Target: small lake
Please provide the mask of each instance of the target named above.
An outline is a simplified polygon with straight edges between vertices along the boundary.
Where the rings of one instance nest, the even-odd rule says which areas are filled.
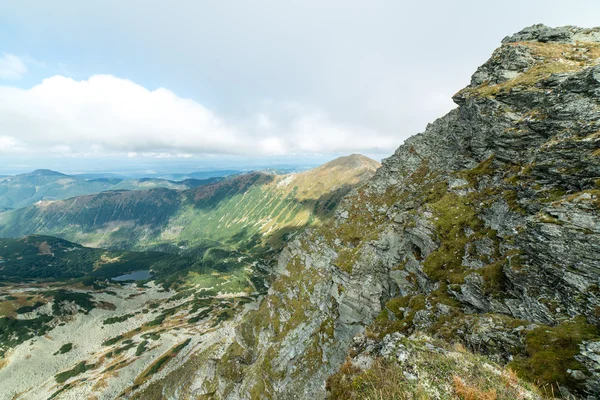
[[[112,278],[112,280],[117,281],[128,281],[135,280],[133,281],[145,280],[151,278],[151,274],[150,270],[139,270],[141,271],[136,271],[116,277]]]

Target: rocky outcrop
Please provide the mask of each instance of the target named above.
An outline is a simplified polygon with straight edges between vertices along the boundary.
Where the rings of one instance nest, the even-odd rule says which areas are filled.
[[[218,362],[213,377],[196,386],[195,395],[213,395],[222,398],[322,398],[327,395],[325,380],[343,364],[356,334],[366,331],[376,341],[389,341],[391,336],[425,333],[438,339],[461,344],[515,370],[520,377],[540,384],[542,392],[592,399],[600,392],[600,209],[600,29],[566,27],[554,29],[537,24],[503,40],[502,46],[474,74],[470,85],[453,96],[458,107],[428,126],[425,132],[408,139],[383,165],[369,182],[345,198],[332,222],[298,237],[280,256],[276,279],[257,311],[250,314],[236,329],[236,341]],[[397,379],[415,379],[411,372]]]

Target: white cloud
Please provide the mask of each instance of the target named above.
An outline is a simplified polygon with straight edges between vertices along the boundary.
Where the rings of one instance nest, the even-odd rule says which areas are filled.
[[[27,90],[8,86],[0,87],[0,123],[6,136],[0,138],[0,153],[8,153],[17,147],[17,137],[20,147],[33,154],[58,154],[69,156],[109,155],[187,158],[195,154],[227,154],[253,156],[298,154],[368,152],[380,151],[391,152],[399,144],[397,138],[353,126],[347,126],[334,121],[324,112],[289,104],[276,106],[266,101],[267,109],[258,111],[244,120],[231,120],[192,100],[179,97],[171,91],[163,88],[149,90],[131,81],[108,75],[94,75],[87,80],[79,81],[61,76],[54,76]]]
[[[10,152],[8,151],[14,152],[18,147],[16,139],[12,137],[6,136],[0,136],[0,153],[5,152]]]
[[[0,57],[0,79],[13,80],[21,79],[20,78],[27,73],[27,68],[23,60],[17,56],[12,54],[7,53],[3,53],[2,57]]]

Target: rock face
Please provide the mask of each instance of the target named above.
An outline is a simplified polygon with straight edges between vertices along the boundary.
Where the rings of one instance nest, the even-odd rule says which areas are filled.
[[[339,370],[356,335],[367,330],[370,336],[385,340],[392,335],[422,332],[448,342],[457,342],[515,370],[521,377],[540,383],[541,390],[592,399],[600,392],[600,126],[600,29],[550,28],[537,24],[503,40],[502,46],[474,74],[470,85],[453,96],[458,107],[428,126],[425,132],[408,139],[383,165],[369,182],[346,197],[330,225],[309,231],[289,245],[280,256],[277,277],[260,307],[236,328],[236,342],[224,351],[211,376],[196,384],[192,396],[216,394],[222,398],[325,398],[327,377]]]

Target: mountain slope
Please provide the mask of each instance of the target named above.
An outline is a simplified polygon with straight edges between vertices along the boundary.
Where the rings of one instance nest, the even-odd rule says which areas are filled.
[[[559,394],[568,398],[595,398],[600,391],[600,189],[600,29],[550,28],[538,24],[503,40],[502,46],[474,74],[470,85],[453,97],[459,107],[428,126],[425,132],[408,139],[365,185],[344,199],[332,221],[294,239],[279,256],[278,275],[258,310],[245,316],[226,349],[208,350],[196,356],[214,359],[210,375],[194,375],[193,386],[182,370],[173,369],[167,377],[177,377],[178,396],[210,396],[216,392],[218,398],[351,398],[358,395],[383,372],[409,390],[417,378],[421,393],[405,392],[396,395],[436,398],[443,394],[464,398],[537,398]],[[517,393],[506,391],[489,392],[500,383],[469,375],[458,365],[440,360],[455,375],[454,388],[451,380],[435,380],[439,373],[418,365],[436,347],[421,345],[415,355],[405,336],[422,332],[490,356],[493,360],[514,369],[521,378],[540,384],[540,389],[519,387],[515,376],[501,385],[516,385]],[[368,349],[349,349],[366,330],[373,342]],[[140,388],[139,398],[159,398],[151,386]],[[163,393],[173,393],[172,379],[163,379]]]
[[[155,278],[159,278],[173,270],[174,265],[181,269],[190,269],[194,264],[195,260],[174,255],[154,252],[143,253],[116,251],[111,251],[86,247],[50,236],[34,235],[18,239],[0,239],[0,280],[6,282],[21,282],[31,280],[62,280],[86,277],[97,279],[105,279],[115,277],[132,271],[153,269]]]
[[[193,179],[177,182],[161,179],[152,179],[148,178],[140,179],[105,178],[91,179],[80,176],[71,176],[49,170],[37,170],[29,173],[13,176],[0,177],[0,211],[25,207],[38,201],[49,200],[57,200],[109,190],[144,190],[162,187],[177,190],[183,190],[215,182],[222,178],[211,178],[203,180]]]
[[[252,173],[185,191],[178,191],[161,188],[147,191],[113,191],[52,202],[42,202],[29,207],[0,215],[0,235],[6,237],[18,237],[33,233],[48,234],[95,247],[133,248],[138,249],[161,245],[177,251],[180,247],[213,246],[215,241],[236,247],[249,241],[260,239],[263,234],[269,234],[277,244],[285,233],[296,231],[329,215],[343,196],[374,173],[379,164],[362,156],[354,155],[331,162],[311,171],[283,176]]]

